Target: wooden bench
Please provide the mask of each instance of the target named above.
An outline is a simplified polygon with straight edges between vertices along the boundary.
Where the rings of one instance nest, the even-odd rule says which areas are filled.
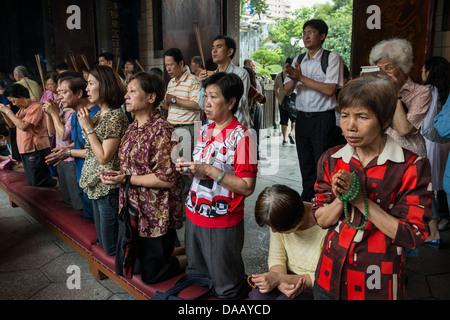
[[[60,191],[52,188],[41,188],[29,186],[24,173],[9,171],[0,171],[0,187],[9,197],[11,207],[20,207],[72,248],[82,256],[88,260],[90,271],[97,279],[110,278],[121,286],[137,299],[142,300],[148,300],[158,291],[166,291],[172,287],[178,279],[182,277],[184,272],[173,278],[159,283],[150,285],[144,283],[139,275],[134,275],[130,280],[115,274],[115,258],[107,255],[101,246],[96,243],[96,232],[94,224],[83,217],[82,211],[78,211],[65,204]],[[205,287],[191,287],[184,290],[179,294],[180,298],[187,299],[197,296],[206,291]]]

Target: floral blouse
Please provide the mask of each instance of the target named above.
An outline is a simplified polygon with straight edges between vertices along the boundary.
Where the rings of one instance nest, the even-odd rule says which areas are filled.
[[[172,149],[177,145],[178,140],[172,138],[174,130],[171,124],[163,118],[159,111],[154,111],[147,122],[139,128],[137,121],[131,124],[126,132],[119,149],[120,165],[121,174],[134,175],[141,175],[154,174],[160,180],[166,182],[175,182],[174,187],[167,189],[162,189],[130,186],[129,193],[129,201],[131,205],[138,209],[138,232],[140,237],[155,238],[167,233],[168,229],[178,229],[182,227],[181,179],[181,175],[176,171],[175,164],[171,159]],[[123,205],[124,190],[121,190],[119,204],[121,209]]]
[[[108,164],[101,165],[95,155],[90,145],[89,139],[86,139],[86,155],[79,184],[90,199],[97,199],[108,194],[110,190],[120,187],[117,185],[107,185],[102,183],[98,173],[108,170],[113,170],[118,171],[120,162],[117,151]],[[129,124],[128,120],[124,112],[121,108],[112,109],[105,114],[100,121],[100,111],[92,118],[96,135],[101,142],[109,138],[122,138]]]

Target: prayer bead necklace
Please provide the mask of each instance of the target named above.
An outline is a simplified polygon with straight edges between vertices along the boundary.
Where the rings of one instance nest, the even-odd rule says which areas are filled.
[[[364,198],[365,214],[364,213],[365,220],[362,226],[353,226],[350,222],[348,210],[348,203],[356,199],[359,194],[361,189],[360,186],[360,180],[353,171],[352,176],[353,179],[351,187],[347,194],[341,196],[341,200],[344,204],[344,209],[346,221],[347,225],[352,228],[359,230],[363,230],[367,224],[368,220],[368,205],[367,196],[365,188],[362,188]]]

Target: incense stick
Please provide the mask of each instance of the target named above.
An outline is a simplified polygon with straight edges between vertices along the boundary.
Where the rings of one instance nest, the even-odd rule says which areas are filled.
[[[80,55],[82,56],[81,57],[88,71],[89,69],[90,71],[90,67],[86,57],[84,53]]]
[[[137,65],[138,65],[141,70],[141,71],[145,72],[145,70],[138,60],[136,59],[135,61]]]
[[[35,55],[35,57],[38,68],[40,75],[40,77],[42,82],[42,86],[44,90],[42,91],[45,91],[45,82],[42,70],[40,59],[39,55]]]
[[[78,72],[79,72],[78,69],[73,53],[70,53],[69,56],[72,62],[72,64],[74,68],[75,71]]]
[[[205,62],[202,48],[200,32],[198,24],[198,21],[194,21],[193,24],[193,26],[197,42],[198,46],[201,56],[204,68],[206,71],[206,66]]]

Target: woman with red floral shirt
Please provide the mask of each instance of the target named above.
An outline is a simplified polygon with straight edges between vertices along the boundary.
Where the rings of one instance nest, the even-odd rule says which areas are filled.
[[[108,171],[101,173],[102,182],[106,184],[124,184],[126,175],[131,175],[129,194],[129,203],[138,210],[137,225],[138,238],[137,243],[141,268],[140,273],[144,283],[157,283],[170,278],[180,273],[185,267],[187,263],[183,252],[184,248],[177,248],[177,254],[174,254],[176,236],[176,229],[182,228],[181,181],[171,157],[172,150],[178,142],[172,139],[174,128],[168,121],[162,118],[161,114],[156,108],[164,97],[165,92],[163,80],[159,75],[141,72],[132,76],[127,88],[127,94],[125,95],[127,111],[133,113],[136,119],[128,128],[123,138],[119,149],[120,171]],[[120,209],[124,205],[123,190],[121,190],[119,204]]]
[[[316,196],[313,200],[313,216],[319,226],[328,229],[316,271],[314,291],[315,299],[405,299],[404,284],[404,258],[405,248],[416,248],[427,238],[427,224],[431,217],[431,175],[429,161],[402,147],[384,132],[394,117],[397,100],[397,90],[390,81],[373,77],[353,80],[340,92],[338,103],[338,110],[341,115],[340,124],[348,144],[330,149],[322,155],[318,165],[318,176],[315,187]]]

